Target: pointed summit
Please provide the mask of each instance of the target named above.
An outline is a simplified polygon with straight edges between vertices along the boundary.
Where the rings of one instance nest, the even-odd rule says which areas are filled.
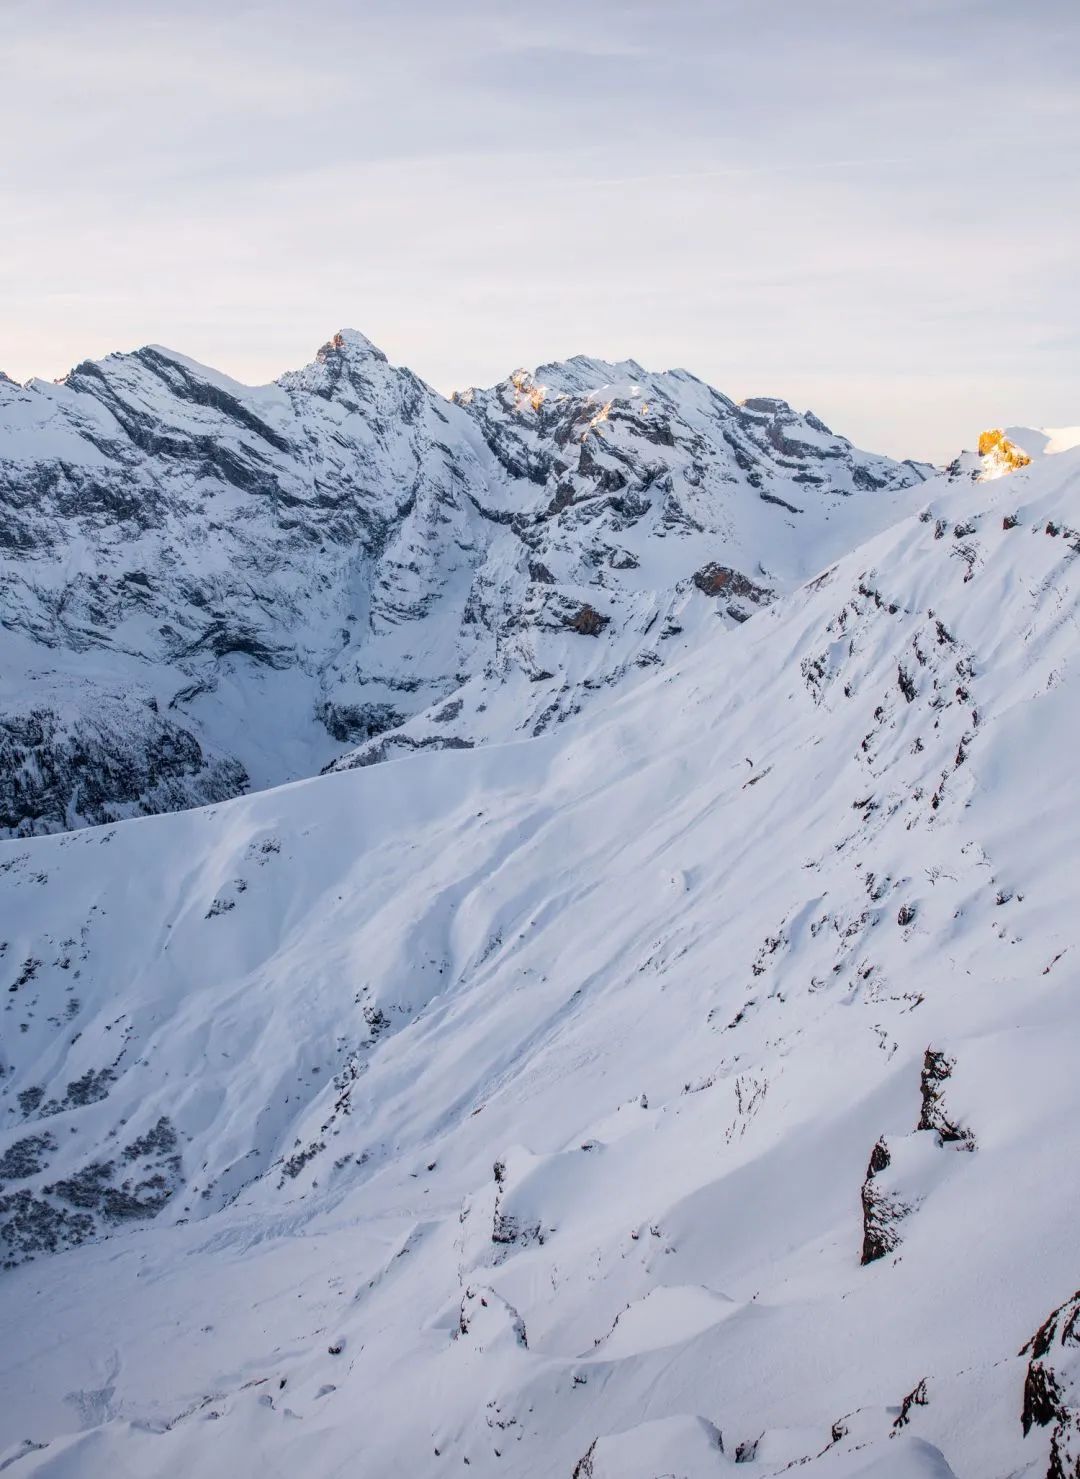
[[[328,398],[337,394],[344,385],[356,386],[371,379],[371,372],[381,367],[389,368],[387,356],[363,334],[356,329],[342,328],[322,345],[311,363],[299,370],[287,372],[279,377],[277,384],[286,390],[302,390]]]
[[[981,471],[978,476],[978,481],[990,481],[1009,474],[1030,464],[1031,457],[1007,437],[1003,430],[996,428],[981,432],[978,444],[978,454],[981,460]]]
[[[353,363],[372,359],[386,363],[388,357],[360,331],[350,328],[343,328],[338,331],[320,349],[316,357],[318,363],[324,363],[333,356]]]

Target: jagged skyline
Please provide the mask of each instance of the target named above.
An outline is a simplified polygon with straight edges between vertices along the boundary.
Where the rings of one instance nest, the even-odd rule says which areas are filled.
[[[1078,419],[1075,162],[1080,126],[1075,73],[1080,24],[1073,6],[1042,0],[1020,13],[996,0],[952,4],[814,5],[600,3],[588,15],[561,1],[523,14],[477,0],[451,13],[426,2],[404,14],[332,1],[305,13],[265,0],[227,11],[193,0],[154,14],[123,0],[84,9],[64,0],[48,9],[17,2],[5,10],[6,92],[12,139],[0,201],[6,223],[0,278],[8,305],[0,366],[18,378],[62,376],[78,359],[155,341],[177,347],[252,384],[303,361],[336,326],[352,322],[441,391],[498,381],[513,367],[580,353],[688,368],[733,396],[778,394],[892,455],[945,459],[986,425]]]

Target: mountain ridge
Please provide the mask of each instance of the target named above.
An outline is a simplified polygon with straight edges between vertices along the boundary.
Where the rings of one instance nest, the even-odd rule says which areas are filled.
[[[8,1269],[0,1456],[16,1475],[185,1474],[276,1465],[295,1472],[445,1473],[447,1463],[486,1475],[782,1474],[796,1465],[814,1479],[1008,1479],[1072,1457],[1078,1419],[1070,1318],[1075,1279],[1075,923],[1069,862],[1077,845],[1072,764],[1080,459],[1067,451],[991,481],[942,477],[923,486],[921,504],[740,624],[703,626],[670,661],[600,695],[588,724],[301,781],[194,810],[0,845],[0,916],[6,976],[0,1211]]]
[[[498,386],[444,399],[353,329],[332,336],[309,366],[252,389],[161,346],[79,363],[61,383],[0,386],[0,618],[8,635],[8,666],[0,672],[0,831],[26,835],[199,804],[335,767],[370,763],[419,748],[478,745],[560,722],[677,649],[684,634],[718,615],[729,626],[885,521],[930,469],[867,454],[780,402],[760,398],[741,408],[683,370],[658,374],[581,357],[543,370],[558,386],[523,397],[520,371]],[[606,377],[627,370],[636,383],[612,384]]]

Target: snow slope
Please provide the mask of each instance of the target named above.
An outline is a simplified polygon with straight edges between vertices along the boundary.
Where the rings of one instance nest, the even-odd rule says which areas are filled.
[[[1071,450],[1080,445],[1080,427],[1049,428],[1012,427],[1007,430],[1006,436],[1030,456],[1052,455]]]
[[[679,1476],[805,1472],[814,1479],[993,1479],[1049,1473],[1051,1442],[1074,1463],[1077,1180],[1077,910],[1076,644],[1080,455],[1066,452],[991,483],[929,483],[922,507],[719,639],[706,629],[674,659],[593,706],[589,722],[471,750],[429,751],[171,815],[0,846],[5,985],[0,1208],[6,1247],[0,1462],[21,1476],[354,1475]]]
[[[735,405],[683,371],[638,376],[640,386],[611,387],[617,368],[584,359],[546,368],[547,398],[522,393],[522,373],[496,389],[446,401],[353,330],[332,337],[308,367],[255,390],[159,346],[81,364],[60,384],[0,385],[0,834],[29,835],[185,807],[418,748],[459,748],[539,731],[577,712],[592,696],[667,660],[696,627],[729,625],[898,515],[928,469],[868,455],[777,401]]]

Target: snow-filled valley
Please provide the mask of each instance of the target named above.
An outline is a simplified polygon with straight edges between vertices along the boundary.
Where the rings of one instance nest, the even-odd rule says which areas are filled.
[[[208,685],[184,720],[207,754],[230,755],[262,791],[227,776],[214,794],[127,792],[91,817],[74,794],[0,845],[0,1310],[0,1469],[22,1476],[516,1476],[615,1479],[804,1473],[811,1479],[1068,1479],[1080,1475],[1080,1001],[1077,561],[1080,554],[1080,453],[1064,434],[1008,432],[1018,466],[984,481],[976,453],[943,474],[860,455],[803,417],[725,402],[715,441],[704,427],[708,388],[574,361],[402,417],[394,401],[371,449],[407,427],[423,486],[350,589],[359,603],[383,599],[394,540],[412,541],[394,568],[444,594],[420,615],[368,624],[347,669],[328,667],[312,632],[335,623],[357,532],[279,545],[243,620],[262,646],[290,589],[302,661],[149,639],[166,604],[193,622],[207,580],[227,606],[242,564],[225,525],[210,539],[178,465],[132,475],[174,506],[143,532],[65,507],[55,479],[24,502],[34,545],[7,545],[4,692],[63,717],[80,744],[108,694],[126,708],[102,739],[106,777],[136,701],[159,719],[179,678]],[[384,677],[424,667],[414,709],[380,734],[315,744],[316,704],[371,704],[374,651]],[[27,418],[48,401],[50,436],[96,417],[78,387],[11,393]],[[64,790],[57,750],[21,742],[22,797]],[[338,347],[308,373],[330,454]],[[633,398],[672,396],[659,473]],[[261,396],[265,427],[298,446],[287,377]],[[794,440],[806,437],[845,486],[800,483]],[[122,568],[148,572],[154,610],[113,604]],[[288,517],[314,529],[328,504],[314,475]],[[539,724],[525,697],[547,681],[563,695],[557,723]],[[413,435],[446,416],[440,475]],[[24,442],[1,463],[12,484],[43,456]],[[560,504],[560,416],[578,481]],[[372,426],[363,395],[344,415],[355,447]],[[422,743],[450,699],[449,744]],[[583,606],[606,618],[596,635],[572,626]],[[357,379],[388,397],[381,360]],[[485,656],[462,664],[471,630]],[[203,394],[197,416],[227,413]]]

